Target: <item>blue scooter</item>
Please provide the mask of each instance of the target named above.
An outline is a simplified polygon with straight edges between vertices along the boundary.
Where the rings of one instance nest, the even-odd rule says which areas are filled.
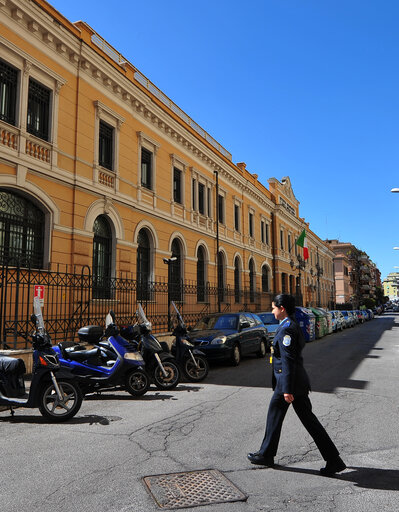
[[[79,411],[82,401],[82,392],[70,371],[61,367],[57,356],[51,345],[51,340],[45,329],[39,298],[34,298],[34,313],[31,318],[36,325],[36,331],[32,334],[33,356],[33,371],[29,394],[25,393],[25,382],[24,377],[25,365],[22,359],[0,356],[0,411],[4,407],[10,410],[13,416],[15,408],[39,408],[40,413],[49,420],[53,422],[65,421],[71,418]]]
[[[78,332],[79,341],[95,346],[88,350],[79,343],[69,342],[62,342],[53,348],[58,354],[61,365],[70,369],[73,375],[79,376],[83,393],[99,392],[108,389],[122,389],[136,397],[144,395],[149,388],[150,383],[149,378],[144,369],[144,362],[142,356],[127,340],[120,336],[113,311],[110,311],[106,318],[106,328],[104,333],[102,327],[93,325],[82,327]]]

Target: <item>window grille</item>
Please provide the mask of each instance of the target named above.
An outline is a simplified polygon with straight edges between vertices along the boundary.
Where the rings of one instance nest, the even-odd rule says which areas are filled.
[[[94,223],[93,229],[94,233],[93,246],[93,298],[97,299],[102,298],[111,298],[111,269],[112,247],[112,233],[107,219],[103,216],[98,216]]]
[[[181,189],[182,185],[182,173],[180,169],[174,168],[173,173],[173,196],[174,202],[181,204],[182,202],[182,193]]]
[[[18,78],[18,71],[4,62],[0,60],[0,119],[10,124],[15,125],[16,123],[16,97]]]
[[[142,148],[141,155],[141,182],[142,186],[148,189],[152,190],[152,153],[146,149]]]
[[[197,255],[197,302],[205,302],[205,258],[204,249],[201,247],[199,247]]]
[[[181,249],[179,241],[175,239],[172,243],[171,249],[172,253],[172,257],[177,259],[169,264],[169,281],[168,285],[169,287],[170,299],[177,302],[182,302],[182,266]]]
[[[150,260],[150,241],[147,233],[145,229],[141,229],[138,235],[137,262],[137,298],[139,301],[150,300],[151,296],[150,283],[151,261]]]
[[[43,212],[28,200],[13,193],[2,190],[0,193],[0,263],[4,265],[37,268],[43,268],[44,231],[45,217]]]
[[[236,257],[235,261],[234,270],[234,291],[235,303],[239,303],[240,301],[240,268],[238,259]]]
[[[262,292],[268,292],[269,290],[269,272],[267,267],[263,265],[262,270]]]
[[[102,121],[100,121],[99,130],[99,164],[103,167],[112,171],[113,169],[113,146],[114,132],[114,128]]]
[[[27,131],[33,135],[46,141],[49,141],[49,123],[50,101],[50,90],[49,90],[31,78],[29,81],[28,105],[27,118]]]

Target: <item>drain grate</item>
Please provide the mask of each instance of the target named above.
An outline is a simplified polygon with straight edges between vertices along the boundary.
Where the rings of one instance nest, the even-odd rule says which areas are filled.
[[[244,494],[229,480],[219,470],[200,470],[186,472],[149,476],[142,478],[151,495],[161,509],[175,509],[198,506],[217,503],[223,503],[239,501],[244,501],[249,497]]]

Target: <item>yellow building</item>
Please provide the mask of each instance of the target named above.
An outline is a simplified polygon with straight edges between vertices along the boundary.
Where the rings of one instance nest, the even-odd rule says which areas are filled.
[[[269,189],[242,163],[234,164],[230,153],[208,134],[86,23],[71,23],[44,0],[6,0],[0,3],[0,81],[1,100],[0,123],[0,190],[1,264],[39,269],[88,269],[93,277],[91,301],[114,298],[109,281],[123,276],[137,282],[137,299],[154,300],[153,283],[168,283],[174,287],[171,298],[183,301],[183,286],[195,285],[195,302],[201,312],[210,301],[210,289],[218,287],[217,299],[219,308],[269,309],[272,294],[279,291],[300,292],[305,303],[327,305],[333,298],[333,252],[309,228],[308,224],[299,216],[299,203],[294,195],[289,178],[269,179]],[[303,251],[294,244],[304,228],[307,232],[311,257],[305,268],[296,256]]]
[[[390,300],[395,299],[399,297],[399,272],[393,272],[389,274],[383,282],[384,296],[388,296]]]

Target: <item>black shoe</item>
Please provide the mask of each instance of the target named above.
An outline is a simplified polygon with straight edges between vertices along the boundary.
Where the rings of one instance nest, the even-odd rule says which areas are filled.
[[[340,457],[336,457],[335,459],[329,460],[327,462],[325,467],[320,469],[320,474],[323,476],[331,476],[337,473],[341,472],[346,469],[346,465]]]
[[[272,457],[266,457],[261,454],[258,452],[254,453],[249,453],[247,456],[248,459],[252,464],[261,465],[268,467],[273,467],[274,465],[274,458]]]

